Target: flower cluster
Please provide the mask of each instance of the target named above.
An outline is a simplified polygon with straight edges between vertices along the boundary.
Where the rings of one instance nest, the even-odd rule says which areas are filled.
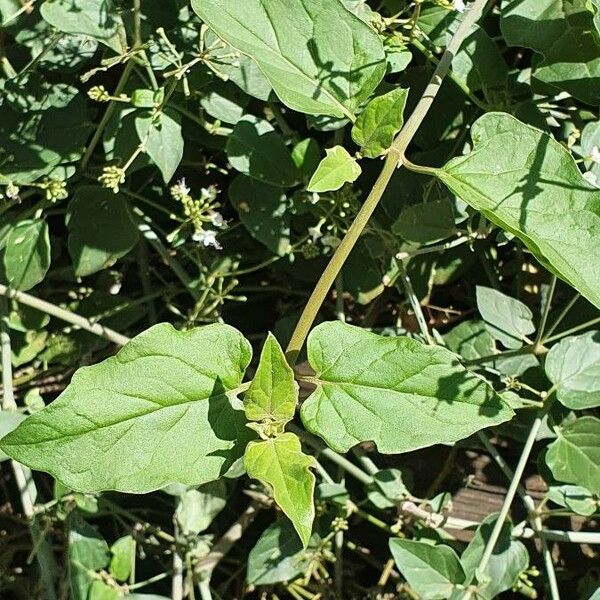
[[[176,185],[171,188],[171,196],[182,204],[184,213],[187,219],[192,225],[194,229],[193,240],[202,244],[206,247],[212,247],[218,250],[223,249],[217,239],[218,229],[222,229],[227,226],[223,217],[217,209],[220,205],[216,201],[218,190],[214,185],[207,188],[202,188],[200,198],[194,199],[191,195],[191,190],[187,185],[185,178],[182,178]],[[213,227],[206,227],[209,223]]]

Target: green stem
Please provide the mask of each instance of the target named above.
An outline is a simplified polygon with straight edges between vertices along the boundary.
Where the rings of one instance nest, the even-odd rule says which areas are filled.
[[[420,303],[413,288],[412,283],[406,271],[403,261],[397,259],[397,263],[400,277],[402,280],[405,292],[408,298],[418,323],[420,329],[423,336],[429,345],[433,345],[434,343],[429,332],[428,326]]]
[[[125,345],[129,340],[129,338],[113,330],[67,310],[48,302],[19,291],[13,290],[0,283],[0,296],[5,296],[16,300],[22,304],[26,305],[41,311],[106,339],[118,345]]]
[[[569,301],[559,314],[552,325],[545,334],[547,338],[553,334],[556,329],[576,303],[581,297],[580,293],[576,293],[573,298]]]
[[[550,343],[558,340],[588,328],[599,323],[600,323],[600,316],[587,322],[564,331],[560,333],[547,338],[544,340],[544,344]]]
[[[438,64],[431,80],[413,112],[389,149],[383,168],[371,191],[334,255],[325,269],[314,289],[294,330],[286,351],[290,363],[295,363],[314,321],[336,278],[375,210],[397,166],[402,162],[405,151],[417,132],[423,120],[429,111],[456,54],[470,30],[477,20],[486,4],[486,0],[475,0],[452,38]]]
[[[549,290],[543,310],[537,334],[534,343],[534,351],[539,351],[543,345],[542,341],[546,327],[548,316],[550,311],[555,290],[557,282],[557,277],[553,275]]]

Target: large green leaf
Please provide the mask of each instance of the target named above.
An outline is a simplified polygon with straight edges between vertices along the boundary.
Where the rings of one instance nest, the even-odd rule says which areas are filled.
[[[117,260],[127,254],[136,244],[139,236],[137,228],[133,222],[125,200],[122,196],[99,186],[81,186],[77,190],[69,205],[67,216],[67,225],[69,230],[68,247],[74,266],[76,276],[86,276],[113,265]]]
[[[354,182],[360,175],[362,170],[356,159],[342,146],[336,146],[326,150],[326,156],[321,162],[312,176],[307,188],[309,192],[323,193],[329,191],[334,191],[340,189],[345,183]]]
[[[458,585],[464,584],[465,574],[458,557],[452,548],[444,545],[433,545],[429,543],[395,538],[390,540],[389,546],[396,565],[411,587],[424,600],[447,600]]]
[[[356,144],[360,146],[365,157],[374,158],[384,153],[391,145],[395,136],[402,127],[404,119],[404,109],[408,93],[407,89],[397,88],[387,93],[371,100],[365,109],[357,119],[352,129],[352,137]]]
[[[110,489],[139,493],[161,488],[172,482],[194,485],[217,479],[242,455],[249,434],[243,411],[234,409],[232,402],[251,357],[250,345],[237,330],[219,323],[181,333],[168,324],[159,324],[137,336],[114,356],[97,365],[80,369],[66,390],[48,407],[32,415],[14,431],[0,441],[0,447],[10,456],[35,469],[49,472],[72,489],[79,491],[96,491]]]
[[[526,336],[534,332],[533,315],[530,309],[520,301],[492,288],[477,286],[476,292],[477,304],[478,309],[491,335],[509,349],[521,348]]]
[[[287,362],[284,354],[277,340],[273,335],[269,333],[262,350],[258,367],[248,390],[244,395],[244,407],[247,418],[252,421],[265,421],[283,426],[293,418],[297,401],[298,393],[293,371]]]
[[[403,452],[440,443],[453,443],[481,429],[511,419],[513,412],[483,380],[465,370],[458,362],[455,355],[444,348],[427,346],[407,337],[382,337],[359,328],[338,322],[328,322],[316,327],[308,338],[308,359],[316,374],[311,380],[318,387],[303,404],[301,413],[304,424],[312,432],[324,438],[331,447],[343,453],[362,441],[374,440],[380,452],[389,453]]]
[[[385,57],[382,43],[375,31],[347,10],[339,0],[243,0],[192,0],[193,9],[215,32],[229,44],[255,60],[281,100],[294,110],[310,114],[352,118],[356,108],[368,98],[385,74]]]
[[[533,75],[535,79],[551,86],[556,90],[564,90],[585,102],[596,105],[600,104],[600,35],[594,25],[594,17],[589,8],[589,0],[508,0],[503,3],[500,23],[503,34],[508,45],[529,47],[539,53],[538,60],[533,61]]]
[[[569,337],[552,347],[546,358],[545,369],[549,378],[556,386],[557,398],[562,404],[571,409],[579,410],[600,406],[600,332],[590,332],[579,336]]]
[[[10,230],[6,240],[6,247],[4,255],[4,266],[7,279],[10,286],[18,290],[25,291],[35,286],[43,280],[50,266],[51,255],[48,227],[45,221],[40,219],[22,221]]]
[[[250,442],[245,452],[244,461],[249,476],[259,480],[272,487],[275,501],[292,522],[304,546],[307,547],[311,535],[315,512],[313,497],[315,485],[315,478],[310,469],[314,464],[314,458],[302,453],[300,441],[296,435],[288,432],[280,435],[276,438],[263,441]]]
[[[105,44],[119,54],[123,53],[126,49],[125,32],[122,19],[112,0],[48,0],[42,4],[40,9],[43,19],[59,31],[71,34],[81,34],[89,36]]]
[[[596,254],[600,238],[600,189],[594,187],[583,178],[573,158],[565,148],[546,134],[504,113],[487,113],[472,126],[474,148],[470,154],[452,160],[442,168],[432,170],[451,190],[497,225],[519,237],[545,267],[569,283],[600,308],[600,262],[589,259]]]
[[[512,589],[516,584],[520,574],[529,567],[529,557],[527,549],[522,542],[512,539],[512,526],[510,522],[504,522],[485,571],[486,579],[478,584],[484,598],[494,598],[503,592]],[[473,583],[477,577],[477,573],[485,547],[489,540],[497,519],[498,515],[494,514],[488,516],[479,526],[473,538],[461,556],[461,563],[467,576],[467,582]]]
[[[558,438],[549,446],[545,459],[555,478],[560,481],[581,485],[588,489],[593,493],[600,494],[600,419],[586,416],[573,421],[562,428],[559,432]]]
[[[299,178],[299,172],[282,138],[274,129],[268,121],[256,118],[252,115],[247,115],[238,121],[227,142],[227,155],[230,162],[237,171],[264,183],[282,187],[289,187],[295,184]]]

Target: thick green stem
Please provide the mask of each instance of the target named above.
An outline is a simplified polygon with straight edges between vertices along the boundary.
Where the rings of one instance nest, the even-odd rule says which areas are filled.
[[[452,38],[438,64],[432,78],[415,109],[394,141],[388,153],[381,173],[343,240],[321,276],[310,297],[289,342],[286,352],[290,363],[295,363],[316,317],[336,278],[375,210],[397,166],[402,163],[405,151],[417,132],[423,120],[429,111],[456,54],[470,30],[479,18],[487,0],[476,0],[471,7]]]

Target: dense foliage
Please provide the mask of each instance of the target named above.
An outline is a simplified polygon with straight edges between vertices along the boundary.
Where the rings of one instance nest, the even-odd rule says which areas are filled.
[[[600,1],[584,0],[0,0],[0,303],[2,364],[0,554],[0,597],[45,600],[276,599],[387,599],[600,598],[598,559],[600,498],[600,245]],[[461,493],[478,493],[483,508],[473,516],[460,509]],[[503,493],[498,503],[483,501],[486,482]]]

